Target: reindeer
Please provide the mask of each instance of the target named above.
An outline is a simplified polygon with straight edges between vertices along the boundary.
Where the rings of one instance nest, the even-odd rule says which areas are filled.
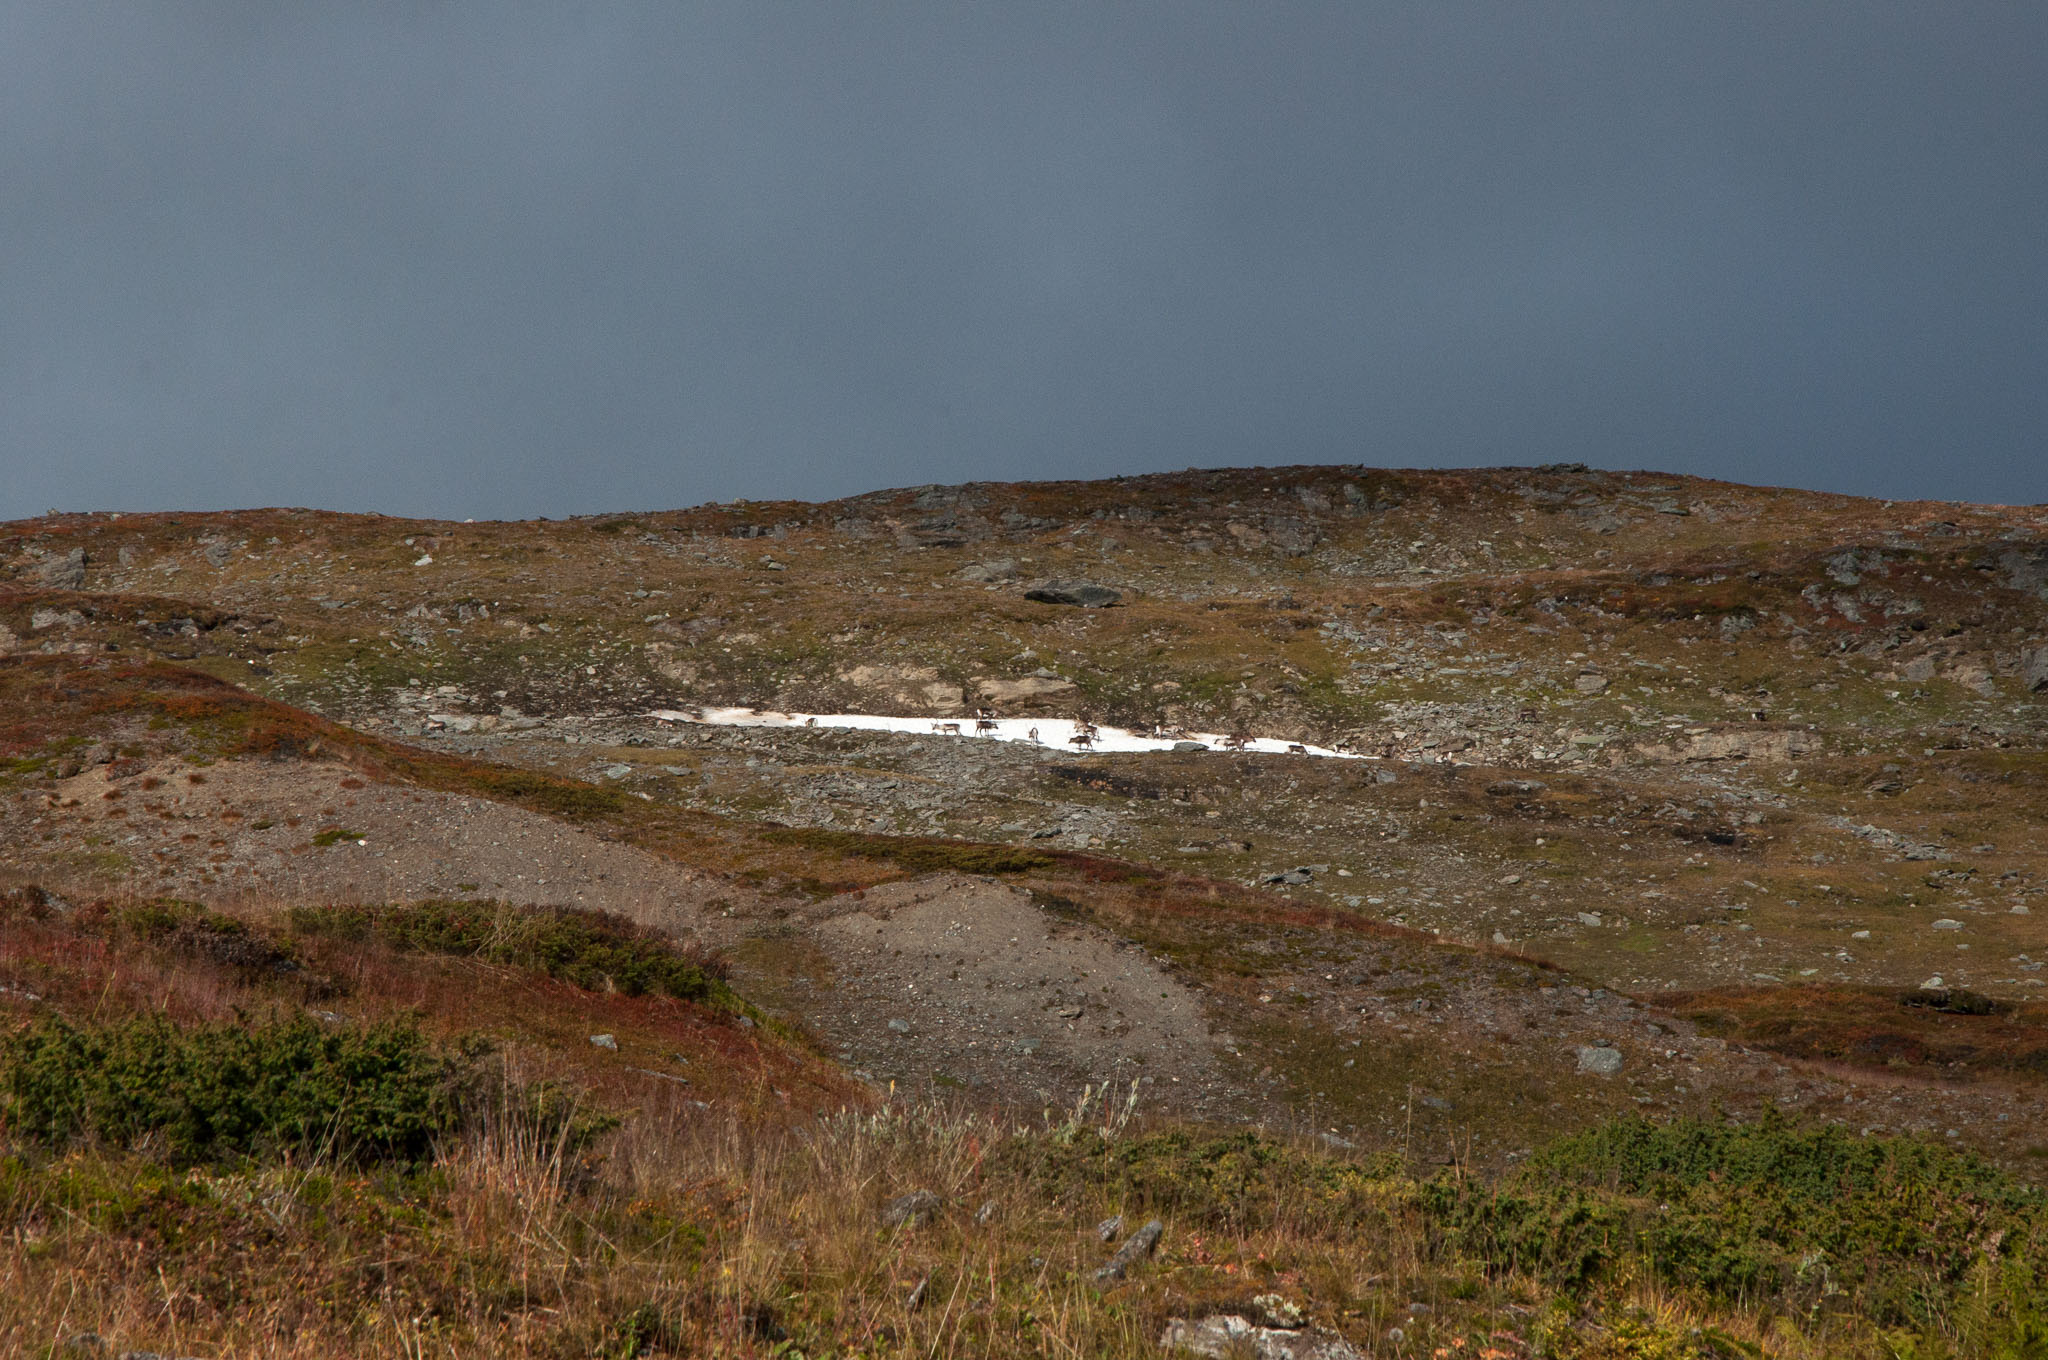
[[[1034,744],[1042,744],[1038,728],[1034,726],[1028,730],[1027,737],[1030,742]]]
[[[976,734],[989,733],[994,733],[998,731],[998,723],[993,717],[984,715],[977,718],[975,724]]]
[[[1305,745],[1298,743],[1291,743],[1286,748],[1287,754],[1302,755],[1306,755],[1310,753]]]
[[[815,727],[817,724],[817,720],[815,716],[807,717],[804,725],[807,727]]]
[[[1095,739],[1094,733],[1085,728],[1070,737],[1069,742],[1084,750],[1092,746]]]
[[[1226,749],[1241,751],[1248,747],[1250,739],[1241,734],[1231,734],[1223,739],[1222,743]]]
[[[931,726],[932,732],[953,735],[961,735],[962,729],[960,722],[933,722]]]

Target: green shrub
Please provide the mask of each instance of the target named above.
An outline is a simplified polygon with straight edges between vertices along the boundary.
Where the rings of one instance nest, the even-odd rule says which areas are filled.
[[[1297,1148],[1250,1130],[1214,1134],[1184,1128],[1128,1139],[1107,1138],[1085,1127],[1066,1136],[1027,1136],[1012,1140],[996,1151],[993,1162],[1022,1174],[1042,1192],[1062,1201],[1086,1200],[1106,1189],[1113,1199],[1134,1211],[1175,1215],[1180,1221],[1236,1230],[1285,1222],[1321,1230],[1353,1227],[1366,1218],[1380,1218],[1408,1199],[1412,1184],[1396,1177],[1393,1159],[1361,1164]]]
[[[671,940],[612,913],[580,908],[522,908],[494,902],[432,900],[367,908],[293,909],[289,918],[295,930],[354,940],[374,935],[400,950],[478,958],[540,972],[588,990],[615,990],[629,995],[658,994],[694,1001],[735,1004],[717,960],[683,950]]]
[[[2004,1285],[2038,1308],[2048,1287],[2048,1196],[1965,1153],[1903,1139],[1866,1139],[1832,1127],[1796,1128],[1774,1113],[1750,1126],[1691,1120],[1659,1126],[1635,1117],[1557,1141],[1502,1186],[1438,1180],[1425,1189],[1425,1202],[1449,1245],[1505,1269],[1525,1270],[1563,1288],[1580,1286],[1625,1260],[1642,1260],[1660,1281],[1739,1303],[1770,1299],[1853,1311],[1885,1324],[1925,1324],[1948,1312],[1988,1265],[2005,1262]]]
[[[83,1028],[49,1017],[0,1039],[0,1119],[18,1137],[55,1147],[89,1139],[122,1146],[146,1145],[178,1165],[289,1151],[322,1152],[350,1162],[420,1160],[459,1116],[465,1086],[475,1079],[469,1060],[436,1052],[415,1027],[387,1023],[365,1029],[330,1028],[304,1016],[265,1025],[215,1024],[182,1029],[154,1015]]]

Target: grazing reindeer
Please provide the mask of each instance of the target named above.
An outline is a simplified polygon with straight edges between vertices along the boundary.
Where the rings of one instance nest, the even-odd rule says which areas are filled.
[[[982,716],[977,718],[975,725],[976,733],[995,733],[998,729],[998,724],[994,718],[989,716]]]
[[[1222,744],[1228,749],[1242,751],[1249,745],[1249,739],[1241,734],[1232,734],[1225,737]]]
[[[807,718],[804,725],[807,727],[815,727],[817,724],[817,720],[815,716]]]
[[[1038,729],[1034,726],[1028,730],[1027,736],[1029,741],[1034,744],[1042,744]]]
[[[961,724],[957,722],[933,722],[930,729],[935,733],[955,735],[961,735],[962,731]]]
[[[1096,738],[1090,730],[1085,729],[1075,733],[1069,738],[1069,742],[1083,749],[1088,749]]]
[[[1305,755],[1309,754],[1307,747],[1299,743],[1290,743],[1286,749],[1288,754]]]

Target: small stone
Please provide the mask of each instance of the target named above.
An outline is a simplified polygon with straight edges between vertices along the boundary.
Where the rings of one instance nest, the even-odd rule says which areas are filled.
[[[1579,923],[1586,926],[1597,928],[1603,926],[1603,918],[1599,913],[1587,912],[1579,912],[1576,917]]]
[[[978,1225],[985,1225],[994,1219],[998,1211],[998,1201],[991,1199],[984,1202],[977,1210],[974,1216],[974,1222]]]
[[[1209,749],[1204,743],[1188,740],[1176,741],[1171,749],[1176,752],[1190,752],[1205,751]]]
[[[1577,1048],[1577,1063],[1579,1071],[1603,1077],[1610,1077],[1620,1074],[1625,1060],[1617,1048],[1587,1045]]]
[[[1113,1242],[1121,1231],[1124,1221],[1123,1216],[1119,1214],[1104,1220],[1096,1226],[1096,1232],[1100,1240],[1105,1243]]]
[[[887,1027],[893,1032],[901,1034],[907,1034],[911,1032],[911,1027],[908,1022],[900,1018],[891,1018],[887,1023]]]
[[[1432,1306],[1421,1302],[1411,1302],[1407,1309],[1411,1316],[1418,1317],[1428,1316],[1434,1311]]]
[[[1497,781],[1487,786],[1486,793],[1495,796],[1531,796],[1544,792],[1547,786],[1541,781],[1526,779],[1514,779]]]
[[[941,1198],[927,1189],[918,1189],[893,1199],[883,1208],[882,1219],[886,1227],[916,1227],[934,1217],[942,1206]]]
[[[1574,689],[1581,694],[1596,694],[1605,690],[1609,683],[1607,677],[1594,673],[1583,673],[1574,679]]]
[[[1866,930],[1853,930],[1849,932],[1849,938],[1853,940],[1866,940],[1870,938],[1870,932]]]
[[[1932,924],[1932,928],[1938,930],[1960,930],[1964,927],[1960,921],[1949,918],[1936,919]]]
[[[1098,583],[1080,580],[1055,580],[1026,591],[1024,598],[1034,602],[1090,608],[1113,607],[1121,601],[1121,591]]]
[[[611,1051],[617,1051],[619,1046],[615,1036],[609,1033],[603,1033],[590,1036],[588,1041],[595,1047]]]
[[[1015,580],[1019,575],[1019,563],[1013,559],[998,559],[985,562],[971,564],[960,569],[955,575],[961,580],[974,583],[997,583]]]
[[[1157,1218],[1149,1221],[1128,1239],[1111,1260],[1094,1272],[1093,1278],[1098,1283],[1121,1280],[1133,1265],[1149,1256],[1156,1247],[1164,1229],[1163,1222]]]

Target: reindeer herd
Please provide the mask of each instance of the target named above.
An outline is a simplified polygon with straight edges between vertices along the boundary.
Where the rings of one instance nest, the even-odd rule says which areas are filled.
[[[1162,725],[1144,725],[1134,729],[1133,734],[1143,738],[1171,741],[1195,741],[1194,735],[1180,728]],[[1075,732],[1066,740],[1079,750],[1091,750],[1100,738],[1100,727],[1086,719],[1077,719]],[[972,721],[975,736],[997,735],[999,731],[998,714],[992,709],[978,709]],[[936,734],[960,736],[966,732],[963,721],[940,720],[931,722],[931,731]],[[1255,739],[1241,732],[1221,738],[1223,749],[1242,751],[1251,748]],[[1289,743],[1286,748],[1288,754],[1308,755],[1312,753],[1305,744]],[[1038,727],[1028,729],[1026,740],[1033,744],[1043,744]],[[1338,749],[1349,752],[1349,746],[1340,745]]]

